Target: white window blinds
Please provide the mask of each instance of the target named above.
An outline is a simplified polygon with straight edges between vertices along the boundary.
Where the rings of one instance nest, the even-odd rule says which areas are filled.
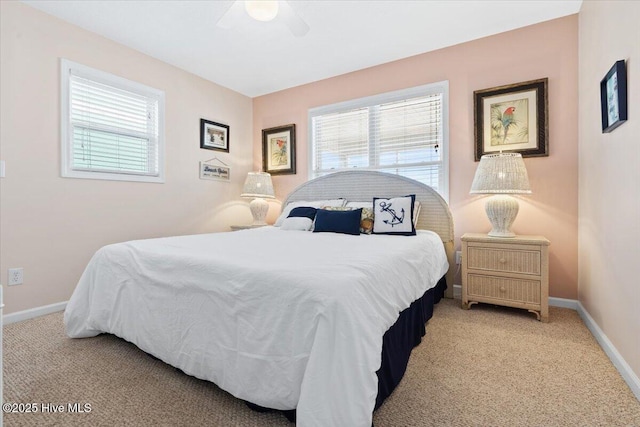
[[[63,136],[63,176],[89,178],[163,182],[162,151],[162,116],[164,96],[160,91],[64,60],[63,73],[67,72],[67,76],[63,76],[63,87],[66,80],[67,95],[63,109],[63,131],[67,134]]]
[[[338,171],[354,168],[365,168],[403,175],[431,186],[447,199],[448,175],[446,160],[447,148],[446,110],[448,91],[448,85],[444,82],[318,108],[310,110],[311,178]]]

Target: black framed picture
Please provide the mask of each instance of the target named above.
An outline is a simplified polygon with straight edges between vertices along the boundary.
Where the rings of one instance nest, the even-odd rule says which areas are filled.
[[[602,132],[607,133],[611,132],[627,120],[627,84],[626,65],[624,60],[618,60],[612,67],[600,82],[601,102]]]
[[[229,126],[227,125],[203,119],[200,119],[200,148],[220,151],[229,152]]]
[[[548,156],[548,78],[543,78],[536,80],[474,91],[475,161],[479,161],[482,155],[503,152],[511,152],[520,153],[523,157]]]
[[[262,130],[263,142],[263,171],[273,175],[296,174],[295,141],[295,124],[288,125],[266,129]]]

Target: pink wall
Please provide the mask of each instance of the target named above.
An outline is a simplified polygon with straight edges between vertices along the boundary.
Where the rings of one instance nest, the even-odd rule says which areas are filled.
[[[0,0],[0,158],[6,161],[6,177],[0,180],[0,280],[7,278],[7,268],[24,267],[24,285],[4,287],[5,314],[68,300],[90,258],[100,246],[121,241],[144,238],[228,230],[229,223],[249,223],[251,217],[245,202],[238,201],[244,179],[252,164],[251,124],[252,100],[247,97],[46,14],[20,2]],[[166,180],[164,184],[60,178],[60,58],[64,58],[162,90],[166,97],[165,126]],[[205,118],[229,124],[231,129],[230,154],[199,149],[199,118]],[[199,163],[216,156],[232,167],[231,183],[200,180],[198,172]]]
[[[545,77],[549,78],[549,157],[525,159],[534,194],[521,198],[519,215],[513,227],[515,233],[544,235],[551,241],[550,256],[550,295],[556,297],[577,299],[577,248],[578,196],[577,132],[578,88],[578,15],[562,18],[324,80],[259,97],[253,100],[253,126],[254,168],[261,169],[261,129],[293,123],[297,126],[297,175],[273,177],[278,199],[308,179],[307,114],[309,108],[444,80],[449,80],[450,90],[450,205],[454,216],[457,246],[461,235],[467,232],[487,232],[490,228],[481,198],[468,195],[477,164],[474,159],[473,91]],[[270,217],[274,217],[276,209],[271,209]]]

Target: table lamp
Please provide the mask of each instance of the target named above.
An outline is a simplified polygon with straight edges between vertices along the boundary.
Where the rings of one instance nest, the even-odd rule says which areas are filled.
[[[470,194],[494,194],[486,201],[485,210],[493,229],[488,233],[489,236],[506,238],[516,236],[510,229],[518,213],[519,207],[518,201],[509,194],[531,194],[527,171],[520,153],[500,153],[498,154],[488,154],[482,156],[472,184]]]
[[[250,203],[250,209],[254,220],[252,225],[266,225],[265,219],[270,205],[263,199],[268,198],[275,198],[273,186],[270,173],[261,172],[249,172],[245,181],[241,197],[250,198],[255,198]]]

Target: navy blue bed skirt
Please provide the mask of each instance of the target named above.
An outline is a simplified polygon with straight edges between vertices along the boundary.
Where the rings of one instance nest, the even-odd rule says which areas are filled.
[[[383,342],[381,368],[377,371],[378,381],[378,392],[375,408],[376,410],[392,392],[400,382],[405,372],[412,349],[419,344],[426,331],[425,326],[427,322],[433,315],[434,305],[442,299],[447,288],[446,280],[443,276],[436,286],[428,291],[420,298],[412,303],[410,307],[401,312],[399,318],[383,336]]]
[[[376,410],[392,392],[400,382],[405,372],[412,349],[419,344],[426,331],[425,326],[427,322],[433,315],[434,305],[442,299],[447,288],[445,277],[442,277],[435,287],[427,291],[423,296],[412,303],[408,308],[401,312],[397,321],[387,331],[383,337],[382,359],[380,368],[376,373],[378,377],[378,393],[375,406]],[[295,422],[295,409],[280,412],[291,422]],[[249,402],[245,402],[251,409],[261,412],[270,411],[271,409],[261,407]]]

